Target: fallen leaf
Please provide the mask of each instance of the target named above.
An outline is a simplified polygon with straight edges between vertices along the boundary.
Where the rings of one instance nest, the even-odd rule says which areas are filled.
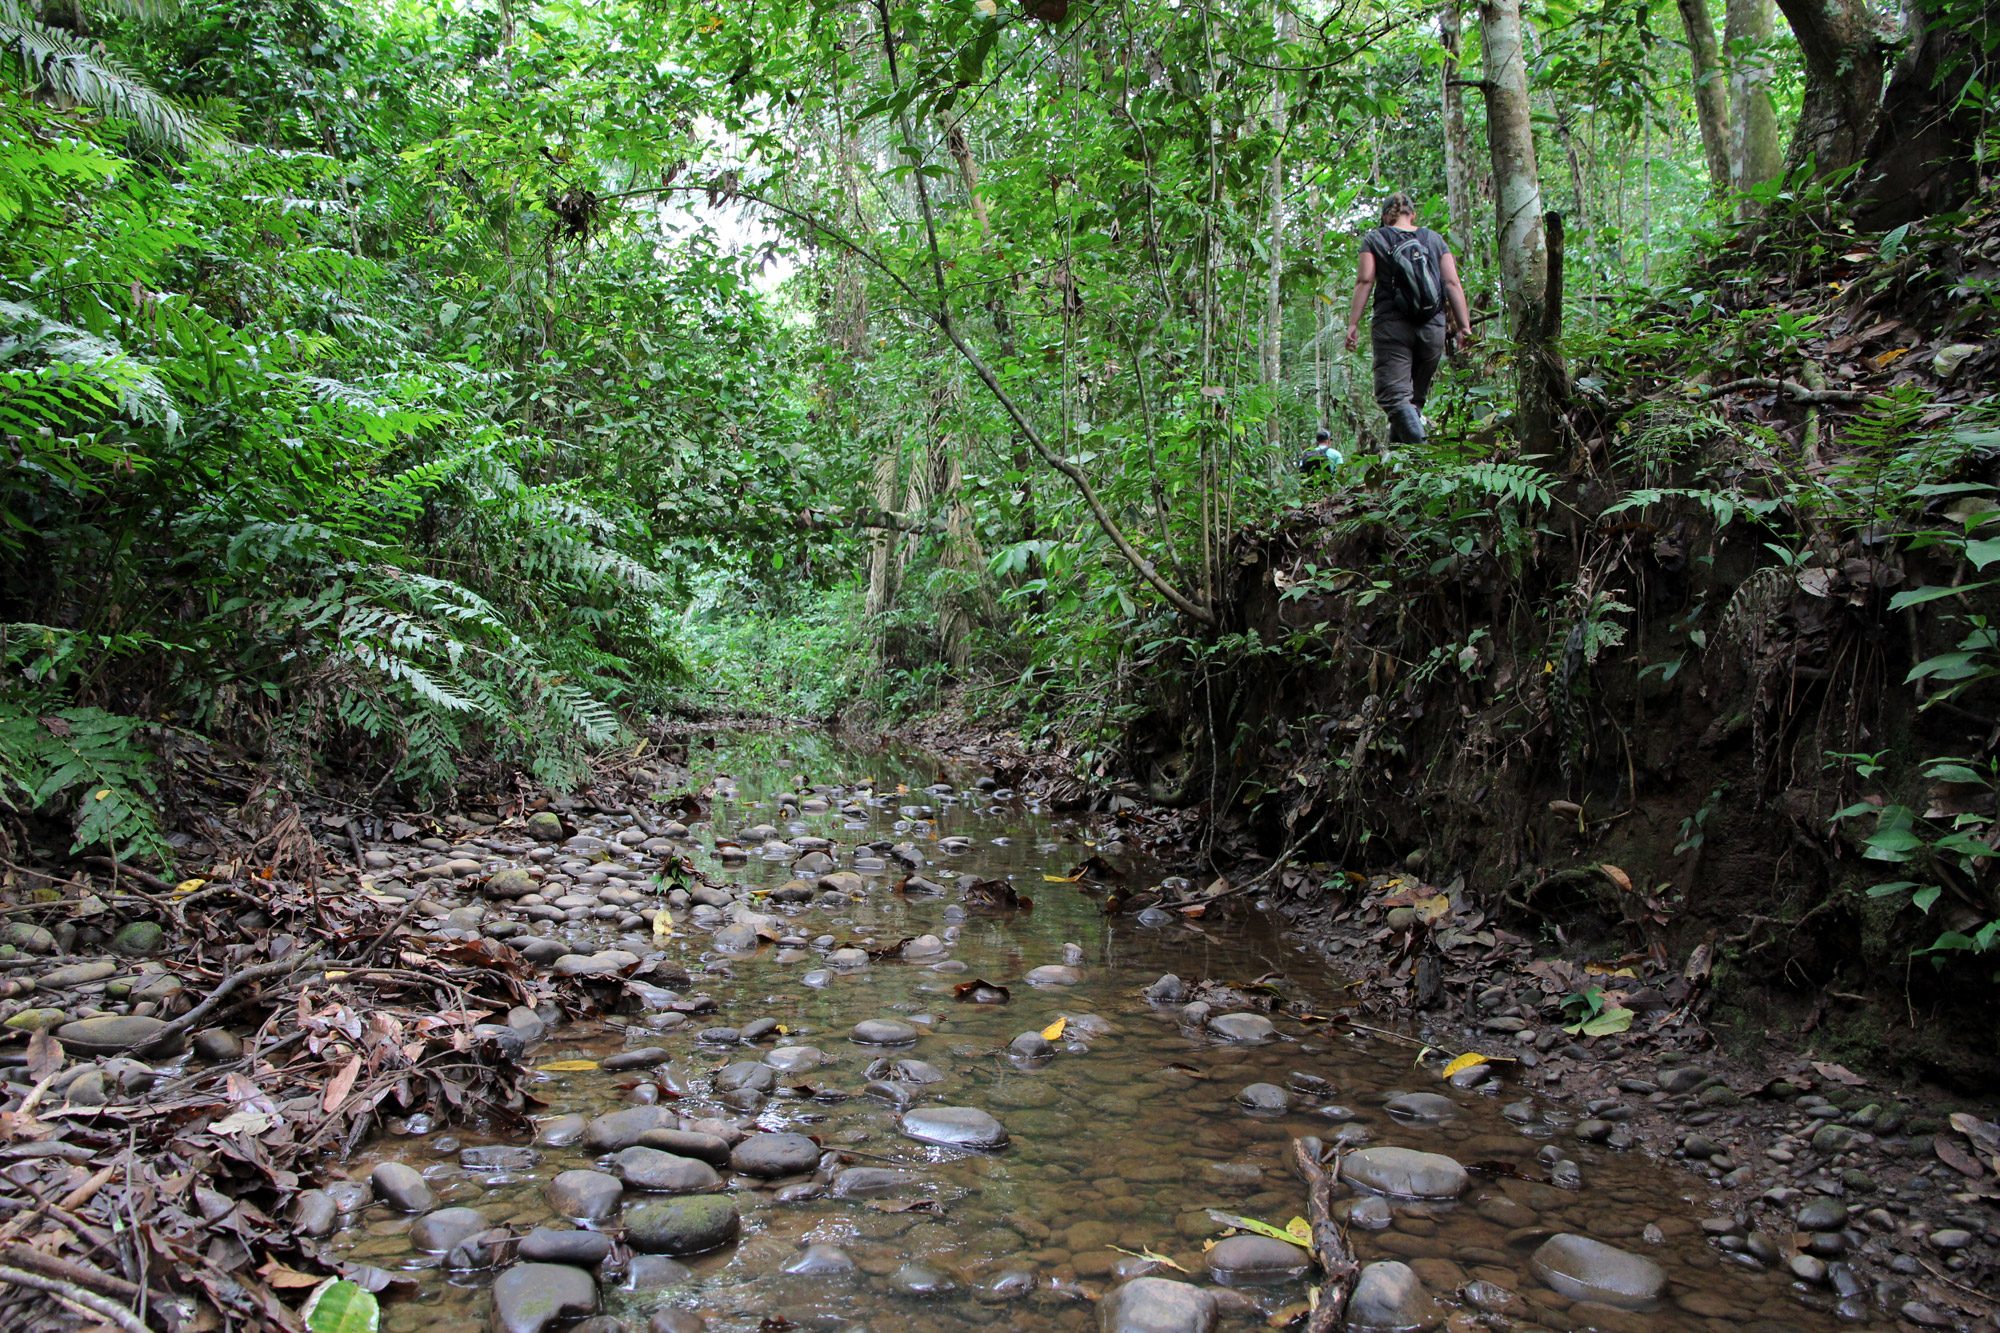
[[[1056,883],[1077,883],[1083,878],[1082,872],[1069,876],[1050,874],[1045,872],[1043,876],[1045,881]]]
[[[1066,1028],[1067,1018],[1059,1016],[1056,1020],[1042,1030],[1041,1035],[1045,1040],[1054,1041],[1061,1039]]]
[[[254,1136],[260,1134],[271,1126],[276,1118],[274,1114],[243,1108],[235,1111],[210,1125],[210,1133],[226,1135],[242,1132]]]
[[[1621,1033],[1630,1029],[1634,1016],[1634,1011],[1620,1008],[1608,1008],[1588,1020],[1563,1028],[1566,1033],[1593,1037]]]
[[[1489,1062],[1487,1056],[1474,1052],[1468,1052],[1452,1060],[1441,1073],[1441,1077],[1448,1078],[1465,1069]]]
[[[1886,369],[1910,351],[1908,347],[1896,347],[1870,358],[1871,364],[1878,370]]]
[[[375,1297],[359,1283],[344,1279],[328,1279],[313,1291],[300,1311],[300,1320],[309,1333],[376,1333],[380,1318],[379,1305]]]
[[[208,881],[200,878],[191,878],[178,883],[173,890],[174,896],[184,896],[192,893],[204,887]]]
[[[1607,863],[1600,863],[1597,868],[1623,892],[1632,892],[1633,888],[1632,882],[1628,874],[1620,867]]]
[[[319,1276],[306,1274],[290,1268],[275,1258],[267,1258],[266,1262],[255,1271],[271,1286],[279,1289],[316,1287],[326,1280]]]
[[[1979,1179],[1984,1176],[1985,1170],[1978,1161],[1948,1139],[1937,1135],[1933,1140],[1934,1154],[1943,1162],[1969,1179]]]
[[[1189,1271],[1169,1257],[1153,1251],[1147,1246],[1135,1251],[1111,1244],[1107,1247],[1115,1251],[1141,1258],[1184,1273]]]
[[[2000,1128],[1967,1113],[1960,1112],[1951,1114],[1949,1119],[1952,1126],[1980,1149],[1989,1153],[2000,1153]]]
[[[323,1099],[323,1109],[328,1115],[338,1111],[345,1102],[361,1070],[362,1060],[360,1055],[356,1053],[328,1084]]]
[[[1216,1209],[1209,1209],[1208,1214],[1210,1218],[1225,1225],[1303,1247],[1309,1247],[1308,1240],[1286,1230],[1258,1220],[1227,1213]]]
[[[1286,1224],[1285,1231],[1299,1244],[1309,1247],[1311,1242],[1311,1225],[1304,1217],[1294,1216]]]
[[[1451,908],[1449,897],[1444,894],[1437,894],[1430,897],[1417,899],[1412,905],[1418,920],[1427,924],[1432,923],[1448,915]]]
[[[551,1073],[556,1072],[579,1072],[597,1069],[600,1065],[596,1060],[573,1060],[559,1061],[537,1067],[537,1072]]]
[[[1011,992],[1007,987],[976,978],[953,987],[954,998],[961,1002],[981,1004],[994,1004],[1007,1003],[1011,997]]]
[[[65,1057],[64,1048],[49,1029],[37,1029],[31,1034],[26,1055],[26,1070],[31,1080],[38,1083],[62,1068]]]
[[[1812,1062],[1812,1067],[1823,1077],[1850,1087],[1857,1087],[1865,1085],[1866,1079],[1838,1064],[1819,1062]]]
[[[1979,345],[1964,343],[1953,343],[1939,350],[1933,357],[1933,369],[1938,375],[1948,378],[1954,374],[1967,358],[1980,350]]]

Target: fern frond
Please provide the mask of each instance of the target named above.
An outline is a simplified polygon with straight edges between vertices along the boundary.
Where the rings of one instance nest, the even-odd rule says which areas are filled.
[[[140,75],[96,45],[46,25],[29,15],[18,0],[0,0],[0,45],[16,51],[30,79],[75,104],[93,107],[132,123],[143,138],[158,147],[186,156],[220,152],[226,142],[195,112],[149,86]]]

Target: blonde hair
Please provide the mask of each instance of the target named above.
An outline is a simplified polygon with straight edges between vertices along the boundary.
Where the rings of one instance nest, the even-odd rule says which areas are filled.
[[[1383,203],[1380,216],[1380,226],[1391,226],[1397,218],[1407,213],[1414,219],[1417,214],[1416,203],[1411,196],[1403,192],[1392,193]]]

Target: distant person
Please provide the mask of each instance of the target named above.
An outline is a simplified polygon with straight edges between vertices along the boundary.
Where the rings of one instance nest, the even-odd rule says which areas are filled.
[[[1371,343],[1375,398],[1390,422],[1391,443],[1420,444],[1426,437],[1421,411],[1447,343],[1447,314],[1457,342],[1471,335],[1469,310],[1453,256],[1442,235],[1418,226],[1415,204],[1408,194],[1397,192],[1383,202],[1380,226],[1364,236],[1348,319],[1345,346],[1351,352],[1358,346],[1360,318],[1371,288],[1375,291]]]
[[[1344,461],[1344,455],[1332,445],[1330,431],[1321,428],[1316,434],[1313,444],[1301,456],[1299,470],[1304,476],[1316,473],[1329,473]]]

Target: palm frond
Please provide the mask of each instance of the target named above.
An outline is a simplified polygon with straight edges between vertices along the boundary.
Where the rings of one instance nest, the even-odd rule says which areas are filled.
[[[45,25],[28,14],[17,0],[0,0],[0,46],[17,51],[29,80],[40,84],[47,92],[78,105],[89,106],[132,123],[140,135],[154,146],[182,155],[200,155],[222,150],[225,141],[200,115],[148,85],[140,75],[95,44]]]

